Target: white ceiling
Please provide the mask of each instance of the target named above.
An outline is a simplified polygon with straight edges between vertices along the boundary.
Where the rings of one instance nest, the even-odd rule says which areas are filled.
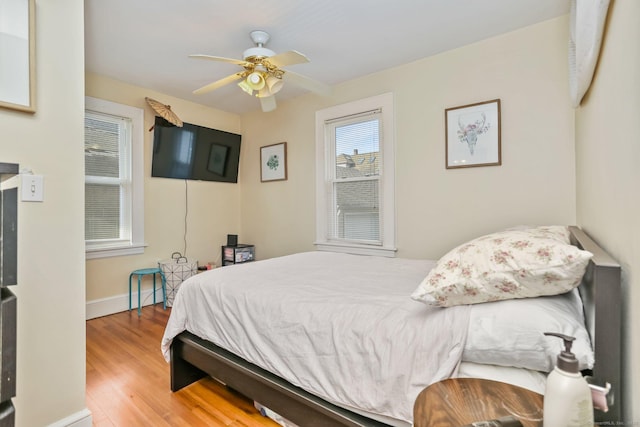
[[[260,109],[259,101],[233,84],[203,95],[194,95],[191,91],[243,69],[233,64],[188,58],[188,54],[204,54],[241,59],[244,50],[254,45],[248,35],[253,30],[265,30],[272,36],[266,47],[278,53],[294,49],[306,55],[312,62],[284,68],[331,85],[390,68],[565,14],[569,12],[569,0],[132,0],[85,0],[85,40],[86,70],[173,96],[234,113],[240,113]],[[286,85],[276,96],[279,101],[301,95],[303,91],[290,84]]]

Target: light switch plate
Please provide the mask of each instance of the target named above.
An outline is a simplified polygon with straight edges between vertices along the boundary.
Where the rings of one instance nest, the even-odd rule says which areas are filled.
[[[21,177],[21,201],[42,202],[44,198],[44,178],[42,175],[38,175],[23,174]]]

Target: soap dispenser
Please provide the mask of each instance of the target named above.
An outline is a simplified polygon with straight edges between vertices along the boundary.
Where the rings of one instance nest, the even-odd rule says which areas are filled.
[[[557,364],[547,378],[543,407],[543,427],[582,427],[593,426],[593,406],[591,392],[586,380],[579,371],[578,361],[571,351],[572,343],[576,338],[558,333],[546,332],[545,335],[561,338],[564,342],[564,350],[557,356]]]

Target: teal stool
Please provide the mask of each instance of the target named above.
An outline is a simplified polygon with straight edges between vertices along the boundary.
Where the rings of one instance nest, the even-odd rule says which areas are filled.
[[[163,298],[163,307],[166,311],[166,282],[165,277],[161,269],[156,267],[157,268],[151,268],[139,269],[135,270],[130,274],[129,279],[129,312],[132,308],[132,278],[135,274],[138,276],[138,315],[141,316],[141,278],[145,275],[153,275],[153,303],[156,304],[156,297],[155,293],[156,287],[156,274],[160,274],[161,278]]]

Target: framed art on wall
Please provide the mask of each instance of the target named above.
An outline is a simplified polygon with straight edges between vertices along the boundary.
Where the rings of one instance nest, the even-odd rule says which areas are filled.
[[[500,118],[500,99],[488,101],[445,109],[445,139],[446,169],[484,166],[492,166],[501,165],[501,141]]]
[[[0,107],[33,113],[35,112],[35,17],[35,0],[0,0],[0,30]]]
[[[287,152],[286,145],[286,141],[281,143],[261,147],[260,160],[261,158],[261,182],[287,180],[287,173],[286,156]]]

